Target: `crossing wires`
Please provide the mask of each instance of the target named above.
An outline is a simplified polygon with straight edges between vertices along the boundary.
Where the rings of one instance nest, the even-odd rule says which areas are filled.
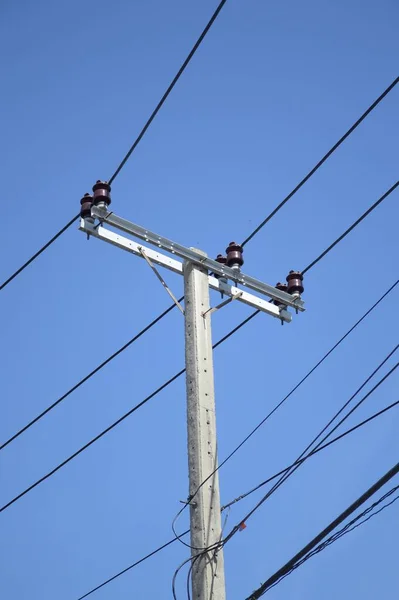
[[[310,552],[334,530],[339,525],[382,488],[388,482],[399,473],[399,463],[397,463],[375,483],[335,519],[282,567],[275,573],[264,583],[247,598],[247,600],[257,600],[263,595],[277,582],[288,573],[289,573],[296,564]]]

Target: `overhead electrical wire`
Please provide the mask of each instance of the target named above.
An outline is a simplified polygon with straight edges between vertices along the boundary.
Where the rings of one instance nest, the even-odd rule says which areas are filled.
[[[175,76],[144,126],[136,139],[115,171],[109,179],[109,183],[111,184],[120,172],[143,137],[154,119],[178,81],[188,65],[215,21],[227,1],[228,0],[222,0],[219,4],[199,37]]]
[[[304,460],[301,461],[305,453],[304,451],[295,461],[295,466],[285,474],[281,478],[256,504],[240,521],[231,531],[224,540],[224,544],[232,538],[239,530],[241,524],[246,522],[254,515],[264,503],[293,473],[297,469],[303,464]],[[379,388],[381,384],[385,382],[399,366],[399,362],[391,368],[389,372],[376,383],[371,389],[325,437],[321,441],[315,448],[315,450],[324,443],[333,432],[372,394]],[[384,364],[399,346],[397,346],[395,350],[389,354],[373,373],[364,382],[350,399],[343,405],[346,406],[359,393],[371,378]],[[315,439],[318,439],[318,435]]]
[[[274,584],[270,587],[274,587],[295,570],[315,555],[319,553],[338,540],[347,534],[353,531],[367,522],[395,503],[399,498],[399,493],[391,500],[377,510],[373,510],[399,490],[399,485],[392,488],[367,508],[359,514],[338,531],[322,542],[311,551],[303,558],[295,564],[290,571]]]
[[[340,242],[358,225],[374,210],[399,186],[399,180],[398,180],[372,205],[342,234],[331,244],[315,259],[304,269],[302,270],[302,274],[304,274],[312,268],[323,258]]]
[[[278,581],[289,572],[290,572],[295,565],[310,552],[344,521],[369,499],[375,494],[389,481],[399,473],[399,463],[397,463],[364,493],[335,519],[282,567],[270,577],[256,590],[245,600],[257,600]]]
[[[182,369],[140,402],[133,407],[109,426],[97,435],[53,469],[32,484],[0,508],[0,513],[5,510],[35,488],[53,475],[109,432],[144,405],[181,376],[186,370]],[[234,328],[213,345],[213,350],[221,344],[231,337],[237,331],[253,318],[252,314]]]
[[[152,321],[144,328],[140,332],[134,336],[126,343],[83,378],[76,384],[39,414],[33,419],[14,434],[2,444],[0,446],[0,451],[2,450],[41,419],[97,373],[140,338],[144,334],[148,331],[177,306],[174,302],[172,305]],[[184,296],[177,301],[182,303]]]
[[[37,258],[49,247],[79,218],[79,214],[77,214],[63,227],[43,246],[34,254],[20,267],[7,279],[0,285],[0,291],[4,288],[10,283],[22,272]]]
[[[240,245],[245,246],[275,215],[302,187],[316,172],[339,147],[355,130],[362,122],[378,105],[399,82],[399,77],[396,77],[393,81],[384,91],[367,109],[351,127],[346,132],[334,145],[299,183],[275,208],[252,232]]]
[[[101,438],[144,405],[183,374],[186,371],[183,369],[177,373],[131,409],[105,429],[97,435],[66,459],[63,461],[50,471],[28,487],[0,508],[0,513],[8,508],[24,496],[53,475]]]
[[[92,594],[118,578],[122,575],[134,568],[158,553],[163,550],[177,541],[174,537],[166,543],[156,549],[150,553],[138,560],[126,568],[120,571],[97,586],[93,588],[88,592],[78,598],[77,600],[83,600]],[[183,535],[190,533],[188,529]]]
[[[227,0],[222,0],[217,7],[206,26],[199,37],[169,86],[137,137],[127,153],[109,180],[110,185],[113,182],[144,136],[149,127],[175,86],[212,26]],[[7,279],[0,285],[0,291],[4,288],[16,277],[48,248],[81,216],[77,214],[41,248]]]
[[[379,411],[378,411],[362,421],[326,443],[321,445],[302,458],[297,460],[288,466],[263,481],[248,491],[230,501],[221,507],[222,511],[239,502],[260,489],[275,479],[288,472],[297,465],[303,463],[313,456],[317,454],[321,451],[334,444],[345,437],[399,405],[399,400],[397,400]]]

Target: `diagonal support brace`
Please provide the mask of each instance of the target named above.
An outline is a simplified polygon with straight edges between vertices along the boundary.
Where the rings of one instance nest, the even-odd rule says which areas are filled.
[[[211,314],[215,312],[230,303],[234,300],[239,299],[243,294],[242,290],[233,295],[229,298],[222,302],[218,305],[212,308],[210,308],[206,311],[201,314],[204,318],[207,314]]]
[[[161,275],[149,258],[141,245],[138,249],[140,253],[150,267],[153,271],[165,289],[177,306],[184,316],[184,310],[182,306],[178,300],[170,289]]]

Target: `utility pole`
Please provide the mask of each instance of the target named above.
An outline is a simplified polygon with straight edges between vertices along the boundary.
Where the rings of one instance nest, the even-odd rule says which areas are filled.
[[[219,543],[222,536],[218,471],[214,472],[217,466],[216,426],[210,304],[207,270],[187,260],[184,264],[185,319],[185,347],[186,369],[189,487],[190,509],[190,528],[192,552],[192,590],[193,600],[225,600],[225,586],[223,552],[222,548],[201,554],[199,549],[205,549]],[[202,487],[201,484],[213,473],[212,477]]]
[[[191,550],[191,563],[193,600],[225,600],[225,586],[220,505],[219,481],[217,467],[217,445],[211,325],[211,314],[234,300],[243,303],[278,319],[282,324],[291,322],[292,316],[287,307],[293,307],[296,312],[305,310],[301,296],[303,289],[301,273],[291,271],[287,277],[287,284],[278,284],[274,287],[242,273],[242,247],[232,241],[226,250],[227,256],[218,255],[217,260],[212,260],[202,251],[186,247],[115,215],[109,208],[111,201],[110,186],[107,182],[97,181],[93,188],[93,196],[86,194],[81,201],[81,220],[79,229],[87,234],[87,238],[96,237],[145,260],[161,282],[164,288],[184,315],[185,325],[185,343],[188,449]],[[155,264],[184,276],[185,305],[184,310],[157,269]],[[211,309],[209,289],[215,290],[228,298]],[[111,230],[106,225],[155,246],[155,250]],[[267,297],[268,301],[247,291],[249,289]],[[173,256],[165,255],[159,251],[163,250]]]

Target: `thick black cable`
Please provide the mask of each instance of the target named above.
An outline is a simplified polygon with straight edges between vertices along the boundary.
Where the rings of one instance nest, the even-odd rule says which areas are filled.
[[[371,206],[342,234],[329,246],[314,260],[304,269],[302,270],[302,274],[304,274],[319,262],[323,258],[340,242],[362,221],[390,195],[399,185],[399,180],[387,191]]]
[[[302,464],[310,458],[350,434],[377,418],[399,405],[399,400],[397,400],[379,411],[378,411],[362,421],[326,443],[318,447],[302,458],[298,459],[290,465],[281,470],[255,486],[248,491],[235,498],[221,507],[222,511],[251,495],[275,479],[288,472],[294,467],[299,464]]]
[[[264,583],[245,600],[256,600],[262,596],[269,588],[291,570],[294,565],[311,551],[339,525],[345,520],[389,481],[399,473],[399,463],[397,463],[364,493],[335,519],[303,548],[282,567],[276,572]]]
[[[5,442],[0,447],[0,451],[2,450],[42,418],[64,400],[91,378],[136,341],[176,307],[175,302],[172,305],[152,321],[143,329],[93,370],[43,411],[13,435]],[[182,303],[184,296],[177,301]]]
[[[396,85],[399,81],[399,77],[397,77],[384,91],[375,101],[347,131],[313,168],[299,183],[280,203],[240,245],[245,246],[272,218],[300,189],[339,147],[362,122],[377,106]]]
[[[154,397],[173,382],[185,372],[185,368],[168,380],[143,400],[136,405],[113,423],[74,453],[52,470],[42,477],[0,508],[0,512],[2,512],[35,488],[44,481],[49,478],[84,451],[110,431]]]
[[[270,497],[286,480],[290,476],[299,468],[303,462],[298,462],[294,468],[286,474],[282,476],[280,480],[259,500],[253,508],[249,511],[231,531],[224,540],[224,544],[228,542],[239,530],[241,524],[247,521]],[[373,387],[341,421],[332,431],[333,431],[345,420],[352,414],[354,410],[358,408],[388,377],[392,375],[394,371],[398,368],[399,362],[378,382]],[[322,440],[322,444],[327,439],[330,434],[329,434]]]
[[[75,216],[60,230],[42,247],[6,280],[0,285],[0,291],[4,288],[27,267],[41,254],[50,246],[79,218],[79,214]]]
[[[215,11],[199,37],[185,60],[152,113],[136,139],[115,171],[109,180],[110,185],[120,172],[143,137],[157,114],[163,105],[183,73],[207,34],[215,21],[227,0],[222,0],[217,7]]]
[[[120,164],[109,180],[110,185],[114,179],[115,179],[142,139],[157,114],[163,105],[191,60],[225,4],[228,0],[222,0],[219,4],[208,23],[172,81],[136,139]],[[0,291],[5,287],[28,266],[74,223],[80,216],[79,214],[72,219],[36,253],[6,280],[0,286]]]
[[[127,412],[74,453],[56,467],[49,472],[19,494],[6,504],[0,508],[0,512],[2,512],[47,479],[53,475],[80,454],[118,425],[138,409],[140,408],[159,393],[186,372],[182,369],[143,400]],[[213,345],[213,349],[217,348],[222,343],[230,337],[255,315],[251,315]]]
[[[386,499],[395,493],[399,489],[399,485],[394,487],[356,517],[349,523],[329,538],[320,544],[306,556],[295,564],[290,570],[268,589],[269,590],[277,585],[295,570],[314,556],[342,537],[364,524],[371,519],[399,500],[399,494],[394,497],[390,502],[388,502],[379,509],[369,514],[372,510]],[[368,514],[368,516],[363,519],[361,518]]]
[[[367,317],[395,288],[398,284],[399,280],[397,280],[361,317],[330,349],[290,391],[251,431],[232,451],[200,485],[192,496],[188,498],[188,502],[192,500],[201,488],[219,469],[231,459],[234,455],[256,432],[288,399],[314,372],[330,355]],[[175,517],[172,524],[172,530],[176,537],[180,537],[175,528],[177,521],[183,512],[188,507],[185,504],[179,511]],[[234,330],[238,330],[245,322],[257,315],[259,311],[255,311]],[[180,540],[185,546],[192,547],[181,540]]]
[[[77,600],[82,600],[86,598],[90,595],[102,588],[116,579],[130,570],[134,568],[158,553],[172,544],[176,541],[175,537],[166,543],[159,547],[155,550],[140,559],[129,566],[108,579],[78,598]],[[186,535],[190,531],[188,530],[182,535]]]

